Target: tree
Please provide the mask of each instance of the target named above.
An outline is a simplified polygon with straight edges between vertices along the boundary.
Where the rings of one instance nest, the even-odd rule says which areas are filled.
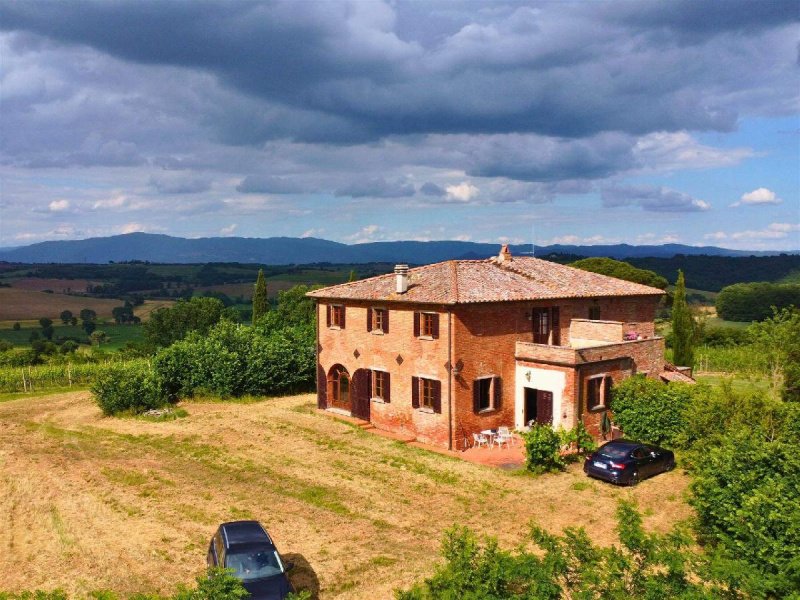
[[[70,320],[70,324],[73,326],[76,326],[78,322],[78,318],[74,316],[72,316]]]
[[[13,330],[15,331],[19,331],[21,328],[21,326],[19,322],[15,322],[13,326]]]
[[[773,316],[759,323],[752,324],[749,328],[749,333],[759,355],[765,357],[770,376],[770,385],[775,395],[781,394],[786,401],[800,401],[800,308],[786,308],[782,310],[774,309]]]
[[[107,341],[107,334],[103,331],[93,331],[90,336],[91,343],[100,346],[103,342]]]
[[[82,327],[86,334],[90,336],[94,331],[96,328],[96,323],[93,321],[89,320],[83,322]]]
[[[740,283],[725,287],[720,292],[715,302],[716,311],[720,318],[732,321],[761,321],[773,315],[772,306],[781,309],[796,306],[800,307],[800,284],[784,284],[764,282],[756,282],[754,283]]]
[[[679,269],[677,279],[672,308],[673,362],[678,365],[693,367],[694,363],[694,353],[695,323],[686,301],[686,291],[684,273]]]
[[[80,311],[79,315],[81,320],[85,322],[90,321],[95,321],[97,316],[96,312],[93,309],[85,308]]]
[[[45,317],[39,319],[39,323],[42,329],[42,334],[47,340],[51,340],[54,334],[53,320]]]
[[[191,332],[195,331],[204,334],[223,317],[224,306],[222,302],[215,298],[198,297],[179,301],[172,308],[162,308],[152,313],[149,320],[144,324],[144,332],[145,338],[150,344],[161,347],[168,346],[178,340],[182,339]]]
[[[69,310],[65,310],[60,313],[60,318],[63,324],[65,325],[69,324],[71,320],[73,317],[73,313]]]
[[[255,323],[266,314],[269,308],[267,293],[267,287],[263,269],[259,269],[257,280],[255,284],[253,299],[252,298],[253,306],[252,322]]]
[[[667,279],[650,270],[637,268],[626,262],[603,257],[594,257],[579,260],[570,264],[570,266],[584,270],[654,287],[661,289],[665,289],[668,285]]]

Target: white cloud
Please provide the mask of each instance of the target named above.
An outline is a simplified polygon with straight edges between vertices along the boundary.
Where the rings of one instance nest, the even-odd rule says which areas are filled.
[[[734,240],[751,239],[782,239],[787,237],[790,232],[800,231],[800,224],[777,223],[773,223],[763,229],[757,230],[747,230],[733,233],[729,236]]]
[[[743,205],[772,205],[782,203],[781,199],[777,197],[775,193],[767,188],[761,187],[750,192],[743,194],[738,202],[731,205],[732,207]]]
[[[312,228],[303,232],[300,237],[302,238],[317,237],[324,233],[325,229],[321,228]]]
[[[67,210],[70,206],[70,202],[67,200],[61,199],[63,200],[55,200],[49,203],[48,207],[51,212],[62,212]]]
[[[750,148],[719,148],[702,145],[687,132],[679,132],[671,133],[662,131],[649,134],[639,138],[633,148],[633,154],[642,167],[648,170],[659,171],[668,171],[690,169],[705,169],[736,165],[755,154]]]
[[[651,212],[700,212],[709,210],[711,206],[707,201],[695,198],[688,194],[662,186],[636,185],[629,186],[610,186],[601,190],[603,205],[607,207],[621,207],[635,205],[640,206],[643,210]]]
[[[345,237],[346,240],[352,243],[358,244],[359,243],[366,243],[383,239],[385,238],[384,228],[374,224],[371,224],[364,227],[354,234]]]
[[[557,236],[550,239],[541,240],[536,243],[537,246],[558,245],[589,245],[616,244],[621,242],[621,238],[611,238],[600,235],[596,235],[587,237],[582,237],[571,234],[561,236]]]
[[[105,199],[94,202],[92,206],[93,209],[119,208],[125,205],[127,201],[127,196],[121,194]]]
[[[743,241],[780,240],[788,238],[790,233],[796,232],[800,232],[800,224],[786,223],[773,223],[762,229],[746,230],[728,233],[721,231],[706,234],[704,238],[720,241],[724,240]]]
[[[224,228],[220,229],[220,234],[226,236],[231,235],[234,233],[238,226],[237,224],[232,224]]]
[[[479,189],[468,182],[461,182],[463,183],[447,186],[445,189],[448,199],[461,202],[468,202],[479,194]]]
[[[636,236],[636,244],[654,245],[652,244],[663,244],[678,243],[682,240],[677,234],[671,233],[660,234],[650,233],[647,233]]]

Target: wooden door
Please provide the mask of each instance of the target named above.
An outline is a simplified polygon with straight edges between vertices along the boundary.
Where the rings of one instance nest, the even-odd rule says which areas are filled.
[[[553,393],[547,391],[537,390],[537,399],[536,422],[545,425],[553,425]]]
[[[371,396],[371,372],[366,369],[357,369],[353,374],[350,392],[351,402],[351,415],[368,421],[370,420]]]
[[[342,367],[337,367],[332,370],[329,382],[328,402],[331,407],[337,408],[348,411],[351,410],[350,376],[346,369]]]

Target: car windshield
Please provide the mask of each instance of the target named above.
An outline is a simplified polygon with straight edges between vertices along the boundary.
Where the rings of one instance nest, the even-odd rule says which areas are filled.
[[[630,447],[620,446],[612,446],[608,445],[599,449],[598,454],[603,457],[613,459],[622,459],[627,457],[630,451]]]
[[[226,560],[226,567],[234,570],[235,576],[243,581],[255,580],[273,576],[282,573],[284,570],[282,563],[276,551],[272,550],[255,550],[253,551],[232,553],[227,555]]]

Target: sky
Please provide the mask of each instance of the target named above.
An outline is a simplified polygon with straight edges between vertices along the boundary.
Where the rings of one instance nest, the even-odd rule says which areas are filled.
[[[389,240],[461,240],[544,244],[678,243],[758,250],[800,250],[800,2],[791,1],[551,2],[339,2],[137,1],[0,2],[0,247],[143,231],[187,237],[317,237],[348,243]]]

